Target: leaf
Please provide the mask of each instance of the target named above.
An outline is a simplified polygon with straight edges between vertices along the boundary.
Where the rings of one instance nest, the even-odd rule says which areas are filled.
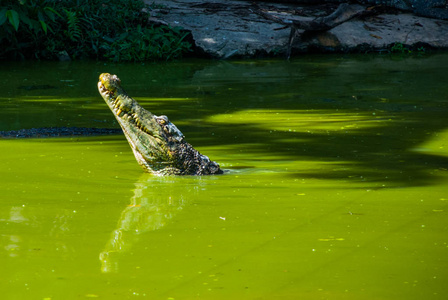
[[[54,23],[55,19],[55,15],[56,15],[61,18],[62,18],[61,13],[60,15],[57,11],[50,7],[45,7],[44,10],[45,13]]]
[[[66,12],[68,29],[66,32],[67,36],[73,41],[77,41],[81,38],[82,34],[82,31],[79,24],[80,23],[76,11],[70,11],[66,9],[63,10]]]
[[[125,32],[121,34],[120,35],[118,38],[119,41],[125,40],[128,36],[128,34],[129,33]]]
[[[0,26],[4,24],[5,23],[7,19],[6,12],[6,8],[5,8],[1,10],[0,13]]]
[[[39,10],[38,13],[38,20],[40,21],[44,21],[45,19],[43,14],[42,11]]]
[[[27,14],[22,11],[19,14],[19,18],[20,22],[21,22],[29,26],[31,30],[35,28],[32,28],[32,23],[30,19]]]
[[[20,21],[19,18],[19,14],[14,10],[8,10],[7,12],[6,10],[6,15],[8,18],[10,23],[12,24],[16,31],[18,31]]]
[[[47,33],[47,24],[43,21],[39,21],[41,25],[43,30],[45,33],[46,35]]]
[[[108,42],[110,43],[114,43],[116,39],[111,38],[107,36],[103,36],[103,39]]]

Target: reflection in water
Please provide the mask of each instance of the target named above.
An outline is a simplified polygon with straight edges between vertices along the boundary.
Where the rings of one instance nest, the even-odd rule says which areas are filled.
[[[191,195],[195,193],[198,187],[197,183],[194,185],[189,186],[183,178],[173,177],[158,177],[148,174],[143,174],[135,184],[134,195],[130,198],[130,203],[123,211],[117,225],[104,249],[100,254],[101,270],[104,273],[118,272],[119,269],[118,262],[121,256],[129,251],[139,241],[143,234],[162,228],[181,210],[191,201]]]

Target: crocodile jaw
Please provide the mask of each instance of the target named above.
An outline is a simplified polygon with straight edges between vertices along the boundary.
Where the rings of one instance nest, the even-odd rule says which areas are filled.
[[[139,105],[135,100],[128,96],[120,86],[120,82],[117,76],[107,74],[101,74],[98,84],[98,88],[99,92],[111,110],[121,127],[133,151],[135,157],[139,164],[147,171],[156,174],[163,173],[164,169],[170,166],[172,159],[172,155],[161,127],[157,121],[157,117]]]

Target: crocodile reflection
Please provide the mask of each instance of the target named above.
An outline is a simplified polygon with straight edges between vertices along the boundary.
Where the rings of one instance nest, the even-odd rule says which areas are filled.
[[[122,212],[116,228],[112,233],[110,238],[99,256],[101,264],[101,271],[104,273],[113,273],[119,270],[118,264],[123,255],[129,252],[132,248],[142,237],[144,233],[157,230],[165,226],[177,213],[183,209],[197,192],[199,179],[200,178],[196,178],[193,185],[186,179],[175,177],[157,177],[147,174],[143,174],[135,184],[134,194],[130,199],[130,203]]]

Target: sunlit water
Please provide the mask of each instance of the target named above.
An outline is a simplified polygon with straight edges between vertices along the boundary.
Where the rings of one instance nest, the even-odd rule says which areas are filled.
[[[422,57],[354,56],[312,56],[286,61],[190,61],[158,64],[52,63],[1,63],[0,130],[53,126],[110,127],[118,126],[96,89],[97,76],[103,72],[117,73],[129,94],[154,113],[168,115],[196,148],[218,162],[226,171],[225,175],[205,177],[155,177],[142,172],[123,136],[0,140],[0,290],[2,299],[311,299],[446,299],[448,276],[448,55]]]

